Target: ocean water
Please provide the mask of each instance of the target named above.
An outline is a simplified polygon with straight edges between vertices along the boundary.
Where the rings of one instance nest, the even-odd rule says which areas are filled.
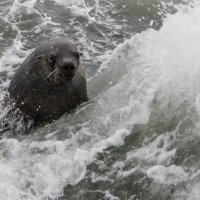
[[[79,107],[71,114],[67,115],[47,126],[35,129],[27,134],[15,134],[8,132],[0,137],[0,200],[7,200],[140,200],[199,200],[200,192],[200,131],[200,4],[198,0],[191,1],[175,0],[169,1],[149,0],[45,0],[0,0],[0,100],[2,101],[10,81],[15,71],[23,61],[40,43],[53,38],[65,38],[73,42],[83,54],[82,61],[87,78],[88,92],[90,100]],[[5,114],[0,109],[0,115]]]

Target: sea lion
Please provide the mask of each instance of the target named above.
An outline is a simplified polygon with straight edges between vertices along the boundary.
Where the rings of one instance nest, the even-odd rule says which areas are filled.
[[[17,70],[9,85],[8,90],[7,101],[12,108],[9,110],[7,118],[12,115],[14,109],[15,115],[19,110],[19,115],[23,115],[23,119],[27,121],[32,120],[34,125],[38,126],[53,122],[66,113],[70,113],[74,109],[83,102],[87,101],[87,92],[86,81],[84,71],[81,66],[80,59],[81,54],[73,44],[63,39],[53,39],[43,43],[30,54]],[[7,123],[8,120],[3,120]]]

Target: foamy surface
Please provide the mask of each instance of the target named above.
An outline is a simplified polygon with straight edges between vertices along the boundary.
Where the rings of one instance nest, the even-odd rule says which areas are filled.
[[[79,1],[15,1],[4,5],[0,20],[4,22],[7,28],[15,32],[16,36],[7,40],[2,28],[0,35],[7,42],[0,54],[1,81],[0,88],[3,95],[16,68],[37,45],[36,41],[41,41],[50,37],[68,36],[84,53],[83,62],[88,79],[88,90],[90,101],[82,105],[70,115],[66,115],[54,123],[32,131],[29,135],[18,135],[6,134],[0,141],[0,199],[5,200],[25,199],[29,200],[58,199],[142,199],[152,200],[157,198],[162,200],[177,199],[199,199],[199,151],[200,137],[199,133],[200,117],[200,38],[200,5],[198,1],[184,5],[177,5],[170,3],[151,4],[148,2],[136,3],[142,14],[137,19],[136,25],[146,27],[135,32],[128,22],[118,23],[117,13],[123,14],[125,20],[130,17],[129,5],[134,6],[128,1],[115,5],[114,1],[102,3],[98,1],[91,2]],[[71,24],[67,25],[64,14],[68,10]],[[160,18],[153,19],[151,14],[155,12]],[[48,8],[54,6],[56,12],[51,13]],[[27,20],[33,16],[35,20],[31,22]],[[126,12],[120,11],[127,8]],[[113,13],[109,12],[112,7]],[[123,30],[127,31],[126,35]]]

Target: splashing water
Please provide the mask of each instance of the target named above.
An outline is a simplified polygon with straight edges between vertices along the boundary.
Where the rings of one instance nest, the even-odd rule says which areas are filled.
[[[111,37],[107,37],[109,19],[103,23],[99,16],[94,14],[102,11],[100,2],[94,1],[92,5],[88,6],[88,2],[80,1],[55,1],[51,2],[62,7],[72,9],[78,15],[70,20],[76,30],[81,21],[76,21],[76,17],[87,20],[90,29],[94,24],[107,27],[99,29],[106,37],[102,36],[101,40],[92,40],[96,32],[88,32],[81,27],[77,37],[77,45],[83,44],[82,49],[90,51],[83,60],[88,78],[88,89],[90,101],[82,105],[70,115],[64,116],[53,124],[32,131],[29,135],[6,137],[0,141],[0,178],[0,199],[78,199],[163,199],[199,199],[199,193],[199,146],[200,138],[199,134],[200,110],[199,102],[200,80],[200,55],[200,19],[199,15],[200,7],[199,2],[194,2],[187,5],[176,7],[178,13],[168,14],[159,30],[148,28],[144,32],[139,31],[128,40],[124,34],[125,42],[115,41],[111,44]],[[21,62],[30,53],[23,49],[29,42],[18,42],[28,37],[20,28],[21,39],[15,39],[12,46],[5,51],[0,58],[1,70],[8,70],[8,79],[2,82],[1,87],[5,89],[14,70],[12,66]],[[18,9],[24,6],[32,8],[33,14],[37,3],[44,5],[41,1],[32,1],[28,2],[15,1],[16,5],[10,12],[13,19],[7,18],[11,26],[16,26],[14,22],[19,13]],[[94,59],[99,59],[102,64],[95,74],[91,75],[91,69],[86,67],[90,61],[94,65],[98,65],[99,61],[95,63]],[[51,16],[52,30],[59,30],[56,35],[65,34],[56,20]],[[46,34],[49,27],[42,26],[39,31],[38,25],[33,25],[34,28],[29,28],[38,36],[38,32]],[[99,46],[103,39],[113,47],[105,46],[105,54],[101,53],[104,45]],[[156,20],[149,20],[149,26],[156,24]],[[119,27],[114,30],[123,35]],[[25,52],[20,59],[19,52]],[[121,28],[127,26],[121,23]],[[125,5],[131,3],[127,0]],[[73,34],[68,37],[73,38]],[[80,6],[83,10],[79,11]]]

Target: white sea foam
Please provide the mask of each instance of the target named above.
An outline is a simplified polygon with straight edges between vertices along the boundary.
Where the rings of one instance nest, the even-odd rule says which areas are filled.
[[[110,200],[119,200],[119,198],[114,196],[112,194],[111,195],[109,190],[106,190],[105,193],[105,198],[109,199]]]
[[[19,19],[22,17],[22,13],[25,13],[29,15],[33,13],[38,14],[36,15],[41,15],[41,13],[35,9],[34,8],[34,7],[37,2],[37,0],[32,0],[24,1],[14,0],[14,1],[7,15],[4,17],[6,21],[12,24],[13,26],[14,27],[18,29],[19,30],[15,25],[14,23],[21,20]]]
[[[12,66],[18,64],[22,63],[25,57],[27,57],[30,52],[31,51],[24,51],[23,49],[23,45],[20,39],[20,38],[17,37],[13,42],[13,45],[8,49],[4,52],[0,59],[0,70],[7,70],[10,75],[14,74],[13,73]]]
[[[193,108],[194,114],[199,112],[198,103],[198,96],[200,89],[200,72],[199,68],[200,60],[199,41],[200,29],[199,17],[200,7],[198,2],[194,8],[181,9],[177,14],[168,16],[163,26],[159,31],[149,30],[135,36],[117,47],[111,56],[100,68],[97,74],[88,81],[88,85],[91,101],[84,105],[74,113],[63,118],[59,121],[42,129],[44,136],[41,141],[35,132],[35,138],[26,138],[20,142],[15,139],[4,139],[0,141],[1,162],[0,166],[1,176],[0,194],[2,200],[17,199],[34,199],[41,200],[49,198],[55,199],[63,194],[63,190],[68,184],[75,185],[85,177],[87,165],[96,159],[96,155],[109,147],[116,147],[124,145],[124,139],[130,134],[136,124],[148,124],[152,113],[157,114],[151,124],[163,119],[166,124],[167,120],[179,115],[176,111],[185,102],[190,105],[186,109]],[[137,167],[123,172],[123,169],[127,162],[142,161],[147,164],[139,166],[148,177],[160,183],[169,182],[178,183],[181,177],[186,181],[189,176],[182,166],[168,166],[174,157],[177,148],[171,148],[177,137],[183,133],[178,131],[178,126],[171,131],[165,131],[160,134],[155,132],[151,135],[146,135],[140,146],[127,153],[126,160],[114,164],[113,169],[121,171],[120,175],[126,177],[135,172]],[[119,199],[106,190],[106,197],[112,199]],[[61,140],[57,139],[59,132],[48,131],[56,127],[61,133]],[[15,53],[22,50],[12,47]],[[5,66],[7,59],[3,59],[1,63]],[[14,55],[11,51],[4,55]],[[187,112],[183,108],[183,115]],[[164,109],[164,116],[160,114]],[[157,104],[153,105],[154,100]],[[197,190],[193,189],[191,193]]]
[[[59,4],[68,8],[76,15],[83,16],[90,20],[91,21],[96,21],[94,17],[91,17],[89,13],[90,13],[90,11],[94,9],[95,5],[94,7],[90,7],[86,6],[85,1],[83,0],[72,0],[68,1],[62,0],[55,0],[55,3]]]
[[[160,182],[158,183],[171,184],[176,184],[181,181],[185,180],[189,177],[187,173],[186,173],[182,167],[177,167],[179,166],[172,165],[168,167],[162,166],[157,165],[147,170],[147,176],[150,178],[155,179],[153,180]]]
[[[57,26],[60,23],[56,23],[51,21],[51,17],[48,17],[45,13],[41,13],[35,8],[36,4],[38,1],[37,0],[21,1],[15,0],[12,5],[9,12],[5,15],[1,19],[10,26],[16,33],[16,37],[13,41],[13,42],[12,46],[7,49],[6,50],[0,60],[0,69],[5,70],[6,70],[10,73],[12,73],[12,69],[6,67],[9,66],[7,65],[12,66],[18,64],[19,64],[25,59],[23,58],[28,56],[32,50],[23,50],[24,45],[23,41],[22,43],[23,36],[22,32],[18,26],[18,22],[21,22],[21,18],[24,13],[28,15],[34,14],[39,16],[41,21],[41,23],[34,27],[30,32],[40,33],[42,29],[43,29],[49,24]],[[56,31],[58,31],[57,28]]]

